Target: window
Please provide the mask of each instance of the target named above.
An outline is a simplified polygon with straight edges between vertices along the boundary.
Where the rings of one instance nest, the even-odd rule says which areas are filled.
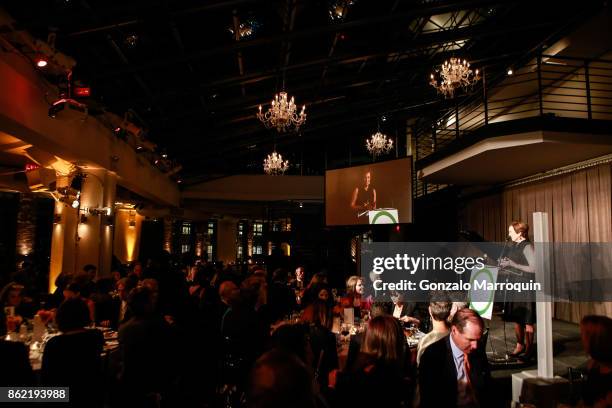
[[[243,248],[242,246],[238,246],[237,249],[237,258],[240,260],[244,259],[243,258]]]
[[[243,223],[239,223],[238,226],[238,236],[243,236],[244,232],[244,225]]]
[[[253,247],[253,254],[256,255],[261,255],[263,252],[262,248],[263,249],[261,245],[257,245]]]
[[[254,223],[253,226],[253,232],[254,236],[262,236],[263,234],[263,224],[261,223]]]
[[[184,254],[190,252],[190,245],[188,244],[182,244],[181,247],[181,253]]]
[[[182,235],[190,235],[191,233],[191,224],[189,223],[183,223],[182,226]]]
[[[272,224],[272,230],[273,232],[277,232],[280,231],[280,227],[279,223],[276,223],[276,222]]]
[[[208,222],[208,235],[214,235],[214,223],[212,222]]]
[[[208,259],[211,260],[213,259],[213,245],[208,245],[207,248]]]

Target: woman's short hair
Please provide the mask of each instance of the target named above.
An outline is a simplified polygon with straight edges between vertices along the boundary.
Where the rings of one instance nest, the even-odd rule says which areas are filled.
[[[71,298],[62,302],[57,311],[55,320],[59,330],[65,332],[86,327],[90,324],[90,317],[89,310],[86,303],[81,298]]]
[[[360,276],[355,275],[348,278],[346,284],[347,295],[352,295],[355,293],[358,282],[364,279]]]
[[[377,360],[390,365],[397,365],[403,363],[403,345],[404,340],[401,328],[394,318],[388,315],[381,315],[370,320],[367,327],[364,340],[362,344],[361,351],[374,356]]]
[[[529,225],[521,221],[512,221],[511,225],[516,233],[522,236],[523,238],[528,239],[529,229]]]

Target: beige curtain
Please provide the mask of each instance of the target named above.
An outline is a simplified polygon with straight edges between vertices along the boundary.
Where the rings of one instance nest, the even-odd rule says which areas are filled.
[[[573,242],[577,243],[612,242],[612,164],[604,164],[540,181],[509,188],[486,196],[469,200],[460,211],[460,220],[462,227],[479,233],[488,241],[502,242],[507,234],[507,227],[512,220],[521,220],[531,223],[533,212],[540,211],[549,213],[549,235],[553,242]],[[579,322],[582,316],[589,314],[601,314],[612,317],[612,302],[582,302],[562,303],[555,303],[555,317],[574,322]],[[575,269],[578,258],[566,257],[557,261],[556,268],[570,272]],[[602,261],[612,269],[612,253]]]

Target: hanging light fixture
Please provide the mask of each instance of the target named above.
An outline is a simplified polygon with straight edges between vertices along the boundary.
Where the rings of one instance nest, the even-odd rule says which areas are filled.
[[[264,172],[269,175],[283,175],[285,171],[289,168],[289,160],[283,160],[282,155],[274,151],[266,157],[263,164]]]
[[[286,132],[292,130],[298,131],[299,127],[306,121],[305,104],[302,108],[300,113],[298,114],[296,104],[295,106],[294,97],[288,98],[287,92],[281,92],[275,95],[270,108],[265,112],[262,111],[262,105],[259,106],[259,111],[257,115],[258,119],[268,128],[275,128],[279,132]]]
[[[366,146],[368,150],[373,156],[377,156],[382,154],[387,153],[392,149],[393,145],[393,141],[384,134],[382,134],[379,129],[376,133],[372,134],[370,138],[366,140]]]
[[[430,83],[439,93],[444,95],[447,98],[452,98],[456,90],[462,87],[466,89],[473,86],[480,78],[478,68],[474,71],[470,68],[470,64],[466,59],[462,60],[458,58],[451,58],[443,63],[436,71],[437,72],[430,75]]]

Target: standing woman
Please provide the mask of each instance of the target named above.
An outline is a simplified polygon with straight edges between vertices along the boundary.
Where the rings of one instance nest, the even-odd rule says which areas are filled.
[[[513,244],[509,252],[506,257],[500,260],[500,267],[515,275],[524,276],[528,274],[534,274],[535,256],[533,246],[528,237],[529,229],[529,225],[521,221],[513,221],[508,228],[508,235]],[[515,357],[524,354],[526,359],[530,358],[532,354],[536,319],[534,302],[509,302],[504,309],[504,321],[515,322],[515,332],[517,343],[514,350],[511,355]]]

